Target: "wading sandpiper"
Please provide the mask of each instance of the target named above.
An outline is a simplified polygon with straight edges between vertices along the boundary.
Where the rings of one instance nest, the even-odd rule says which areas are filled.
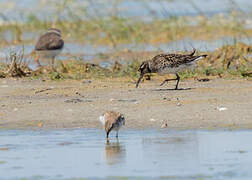
[[[116,138],[118,138],[118,132],[122,125],[125,125],[125,119],[123,115],[121,113],[112,111],[106,111],[104,114],[99,117],[99,119],[104,126],[106,133],[107,140],[108,140],[109,134],[112,130],[116,131]]]
[[[176,75],[176,79],[167,79],[163,81],[160,85],[161,86],[167,82],[173,80],[177,80],[177,81],[175,89],[177,91],[180,78],[178,74],[178,72],[182,71],[185,69],[193,68],[196,63],[199,59],[205,58],[207,55],[194,56],[196,50],[194,49],[192,53],[186,55],[180,54],[160,54],[153,57],[152,59],[144,61],[140,66],[138,71],[140,72],[140,76],[136,84],[136,88],[137,88],[141,80],[146,73],[157,73],[161,75],[165,74],[169,74],[171,73]]]
[[[53,69],[54,65],[55,57],[60,54],[64,46],[64,42],[61,36],[61,31],[58,29],[54,28],[50,28],[47,32],[40,36],[40,37],[35,46],[36,57],[35,60],[38,64],[40,67],[41,65],[39,61],[40,57],[42,59],[51,59],[51,65]]]

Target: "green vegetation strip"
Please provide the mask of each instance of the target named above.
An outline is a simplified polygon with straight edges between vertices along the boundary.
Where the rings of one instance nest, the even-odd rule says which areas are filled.
[[[89,63],[79,60],[73,60],[59,61],[58,65],[54,69],[46,66],[40,68],[35,71],[30,70],[27,62],[22,54],[11,52],[7,59],[8,64],[4,63],[0,64],[0,78],[15,77],[29,77],[33,79],[36,78],[48,78],[52,80],[75,79],[77,80],[95,78],[115,78],[126,77],[135,80],[139,75],[138,69],[141,63],[144,59],[135,59],[130,63],[123,65],[117,62],[109,68],[104,68],[96,64]],[[180,73],[182,78],[195,78],[204,76],[235,77],[248,78],[252,77],[252,47],[248,45],[241,43],[237,43],[233,45],[224,46],[211,53],[205,53],[209,55],[204,59],[200,60],[195,70],[188,70],[184,72]],[[150,80],[150,75],[145,78]]]

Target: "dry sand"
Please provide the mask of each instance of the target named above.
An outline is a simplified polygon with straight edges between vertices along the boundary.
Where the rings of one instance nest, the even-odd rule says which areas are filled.
[[[112,110],[119,111],[125,114],[126,120],[126,128],[160,128],[162,124],[167,123],[168,128],[185,129],[190,129],[247,128],[252,128],[252,81],[246,80],[234,80],[214,79],[208,82],[199,82],[195,80],[186,80],[181,82],[180,88],[192,88],[181,90],[171,90],[174,86],[175,82],[171,82],[162,87],[158,86],[162,80],[155,78],[152,80],[143,82],[137,90],[131,81],[117,79],[109,80],[76,81],[48,81],[23,79],[19,80],[9,79],[0,79],[0,128],[9,129],[45,128],[102,128],[98,120],[98,116],[106,110]]]

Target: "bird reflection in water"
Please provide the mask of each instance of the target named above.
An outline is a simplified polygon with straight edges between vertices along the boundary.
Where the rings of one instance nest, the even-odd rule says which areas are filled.
[[[126,155],[126,150],[125,145],[121,145],[119,141],[118,140],[115,142],[111,142],[107,141],[106,144],[105,149],[105,153],[106,161],[108,165],[112,165],[119,164],[125,161]]]

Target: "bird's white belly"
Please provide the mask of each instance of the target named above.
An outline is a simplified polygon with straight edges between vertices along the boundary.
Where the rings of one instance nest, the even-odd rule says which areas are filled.
[[[58,49],[60,50],[46,50],[36,51],[36,55],[40,57],[38,58],[53,58],[60,54],[62,50],[63,49]]]
[[[172,73],[174,74],[182,71],[186,69],[193,69],[195,67],[195,63],[192,63],[188,64],[183,64],[177,67],[174,67],[170,68],[172,67],[167,67],[159,70],[158,73],[159,74],[167,74]]]

